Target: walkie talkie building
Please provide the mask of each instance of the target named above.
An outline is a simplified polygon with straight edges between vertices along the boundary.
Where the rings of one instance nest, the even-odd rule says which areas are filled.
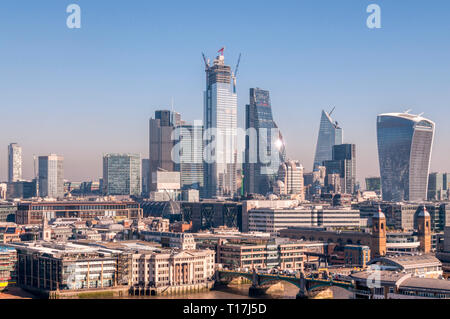
[[[435,123],[419,115],[414,115],[406,113],[391,113],[378,115],[377,126],[378,148],[383,200],[388,201],[423,201],[427,199],[427,195],[428,179],[435,127]]]

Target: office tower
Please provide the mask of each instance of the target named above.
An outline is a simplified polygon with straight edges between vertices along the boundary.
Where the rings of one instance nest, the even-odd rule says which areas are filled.
[[[177,127],[175,130],[174,138],[176,143],[176,150],[179,156],[177,159],[178,164],[175,164],[180,172],[181,183],[181,187],[183,190],[190,189],[195,189],[202,193],[204,183],[203,170],[203,127],[201,121],[193,123],[194,125],[183,124]]]
[[[244,181],[244,194],[260,194],[265,195],[272,191],[273,185],[276,179],[280,164],[286,162],[286,154],[283,139],[273,118],[269,91],[258,89],[260,88],[250,88],[250,104],[246,106],[246,130],[253,129],[256,131],[256,135],[247,134],[245,144]]]
[[[354,144],[342,144],[333,146],[332,156],[332,160],[322,162],[326,168],[327,179],[326,184],[330,185],[328,178],[331,174],[339,174],[341,181],[341,186],[340,188],[342,193],[351,194],[355,193],[356,179],[356,148]],[[336,186],[332,188],[336,191]]]
[[[103,158],[103,191],[105,195],[141,196],[141,158],[139,154],[106,154]]]
[[[298,195],[300,200],[304,200],[304,187],[303,166],[297,161],[290,160],[283,163],[280,166],[278,174],[278,179],[274,188],[274,193],[282,195]]]
[[[382,187],[382,198],[386,201],[422,201],[427,199],[427,194],[428,180],[435,126],[433,122],[419,115],[414,115],[406,113],[390,113],[378,115],[377,122],[378,150]]]
[[[174,120],[180,123],[179,115],[174,115],[171,111],[165,110],[155,111],[155,119],[151,118],[149,122],[149,158],[150,162],[149,175],[149,184],[151,184],[151,178],[152,174],[157,172],[159,168],[168,171],[175,171],[175,164],[172,159],[172,150],[174,146],[174,142],[172,139],[172,133],[174,129]]]
[[[343,180],[344,193],[351,194],[355,193],[356,181],[356,148],[355,144],[343,144],[339,145],[335,145],[333,148],[333,159],[339,161],[343,162],[343,170],[341,173],[341,177]]]
[[[8,147],[8,182],[10,183],[20,181],[22,178],[22,148],[16,143],[11,143]]]
[[[381,178],[379,177],[368,177],[365,179],[366,183],[366,190],[369,191],[373,191],[379,193],[381,192]]]
[[[446,173],[430,173],[429,175],[428,190],[427,199],[430,201],[434,201],[446,200],[448,199],[447,195],[448,187],[447,182],[447,178],[448,174]]]
[[[236,172],[237,150],[237,107],[236,78],[232,72],[230,66],[225,65],[223,50],[221,50],[222,54],[218,56],[214,60],[212,66],[205,58],[206,74],[206,89],[204,93],[204,118],[205,140],[205,154],[204,177],[205,197],[208,198],[226,196],[233,196],[236,191]]]
[[[39,183],[39,196],[44,197],[55,198],[55,199],[64,197],[64,168],[63,164],[64,160],[64,157],[54,154],[47,156],[39,156],[38,161]]]
[[[343,130],[339,127],[338,123],[333,121],[331,117],[332,111],[328,114],[326,111],[322,111],[319,133],[318,138],[314,163],[314,168],[322,165],[324,161],[332,160],[332,152],[333,146],[343,144]]]
[[[150,160],[148,159],[142,159],[142,175],[141,173],[142,179],[142,193],[144,197],[148,196],[148,195],[150,191],[150,179],[149,181],[150,175]]]

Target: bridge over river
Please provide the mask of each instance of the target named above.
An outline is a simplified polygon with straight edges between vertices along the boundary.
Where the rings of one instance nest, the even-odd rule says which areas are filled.
[[[299,291],[296,298],[300,299],[307,298],[308,293],[321,288],[334,286],[350,290],[354,288],[354,282],[350,280],[347,281],[343,280],[335,280],[331,278],[315,278],[311,276],[305,276],[302,272],[300,275],[294,276],[275,274],[256,273],[256,271],[250,272],[244,272],[224,270],[217,270],[215,276],[216,282],[226,284],[239,277],[248,279],[252,284],[249,290],[249,296],[255,296],[264,294],[269,287],[279,282],[287,282],[292,284],[299,288]]]

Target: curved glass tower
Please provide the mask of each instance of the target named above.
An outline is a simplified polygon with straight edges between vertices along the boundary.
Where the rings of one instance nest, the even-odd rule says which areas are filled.
[[[322,111],[319,133],[314,162],[314,168],[316,168],[323,165],[323,161],[332,160],[332,154],[333,146],[343,144],[343,130],[338,125],[338,123],[333,121],[329,113]]]
[[[383,200],[388,201],[423,201],[427,199],[427,192],[429,171],[435,127],[435,123],[418,115],[413,115],[406,113],[389,113],[379,115],[377,121],[377,128],[378,148]]]
[[[250,104],[246,106],[246,129],[256,129],[256,141],[251,141],[250,136],[246,136],[244,172],[244,193],[249,194],[260,194],[265,195],[271,191],[277,177],[279,166],[286,161],[286,153],[283,138],[276,124],[273,119],[270,95],[269,91],[256,88],[250,88]],[[251,161],[250,148],[253,147],[257,157],[257,161]],[[261,155],[268,158],[262,159]]]

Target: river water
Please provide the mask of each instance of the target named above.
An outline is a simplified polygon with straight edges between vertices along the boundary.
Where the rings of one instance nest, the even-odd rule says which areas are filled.
[[[250,284],[244,284],[242,285],[232,285],[219,287],[207,292],[202,292],[182,295],[164,296],[140,296],[127,297],[131,299],[256,299],[248,296]],[[278,291],[258,298],[259,299],[295,299],[299,289],[291,284],[282,284],[283,290]],[[351,293],[342,288],[332,287],[330,289],[333,291],[334,299],[348,299],[351,297]]]

